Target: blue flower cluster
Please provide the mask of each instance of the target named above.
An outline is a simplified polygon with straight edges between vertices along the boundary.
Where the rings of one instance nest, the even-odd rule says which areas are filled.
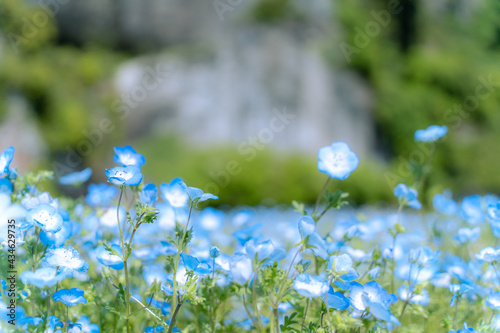
[[[56,199],[40,189],[39,182],[43,174],[33,182],[18,183],[16,171],[10,167],[15,149],[9,148],[0,155],[0,215],[17,220],[16,241],[20,268],[17,319],[21,332],[108,332],[116,330],[122,332],[359,332],[489,332],[500,331],[500,249],[494,240],[500,238],[500,200],[494,195],[471,195],[456,203],[451,192],[432,193],[432,210],[426,210],[424,199],[418,200],[422,182],[418,179],[412,184],[399,184],[393,189],[396,211],[368,208],[342,209],[348,202],[348,193],[329,191],[330,179],[337,179],[337,187],[357,169],[360,160],[345,142],[334,142],[318,151],[318,170],[329,177],[314,206],[293,202],[294,209],[244,207],[222,210],[202,204],[219,197],[187,185],[181,177],[162,184],[143,184],[142,167],[147,159],[130,146],[115,148],[113,161],[120,165],[106,170],[107,183],[88,185],[86,197],[71,200],[67,198]],[[4,277],[0,295],[1,331],[9,327],[9,287]],[[446,135],[446,127],[432,126],[415,133],[415,141],[434,142]],[[80,186],[91,178],[92,170],[85,169],[59,178],[59,184]],[[6,232],[0,235],[6,258],[10,254]]]

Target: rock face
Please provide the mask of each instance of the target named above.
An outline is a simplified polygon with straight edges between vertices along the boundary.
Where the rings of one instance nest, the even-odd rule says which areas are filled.
[[[347,141],[358,154],[362,155],[373,149],[374,131],[370,108],[371,102],[371,91],[361,78],[349,71],[334,67],[325,58],[323,45],[331,44],[336,48],[338,36],[328,1],[315,1],[315,5],[299,8],[303,17],[300,22],[285,24],[263,24],[248,20],[251,2],[244,0],[170,0],[150,0],[141,2],[133,0],[88,0],[70,2],[62,7],[58,15],[64,37],[79,40],[99,38],[140,50],[145,48],[157,52],[147,56],[137,57],[122,65],[116,75],[116,86],[120,96],[121,106],[128,108],[130,112],[126,120],[132,138],[145,133],[178,134],[197,145],[229,143],[240,145],[257,138],[259,144],[269,145],[283,149],[314,152],[320,147],[337,140]],[[290,115],[286,121],[272,120],[285,111]],[[164,73],[155,76],[154,71]]]

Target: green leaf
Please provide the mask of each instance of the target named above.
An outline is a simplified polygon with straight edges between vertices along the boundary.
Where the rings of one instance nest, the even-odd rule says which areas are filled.
[[[307,215],[307,213],[305,209],[305,204],[301,202],[295,201],[296,200],[292,201],[292,206],[294,210],[295,211],[299,212],[303,215]]]

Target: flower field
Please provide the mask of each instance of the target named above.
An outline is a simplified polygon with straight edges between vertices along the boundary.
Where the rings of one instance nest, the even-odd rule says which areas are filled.
[[[356,176],[356,170],[361,161],[345,142],[336,142],[319,150],[317,169],[310,172],[324,172],[326,181],[314,205],[294,201],[287,207],[239,207],[222,210],[207,206],[219,198],[179,179],[171,177],[161,184],[144,183],[141,168],[149,159],[129,146],[115,148],[107,170],[86,169],[57,178],[51,172],[43,171],[18,175],[13,160],[15,149],[11,146],[0,155],[0,238],[3,249],[0,256],[1,276],[0,328],[2,332],[263,332],[494,332],[500,329],[500,278],[499,273],[500,201],[496,196],[479,194],[454,199],[449,191],[434,195],[430,207],[419,199],[427,173],[432,172],[431,164],[426,165],[414,184],[398,184],[394,189],[394,200],[383,208],[363,207],[355,209],[347,194],[334,188],[345,179]],[[43,188],[51,180],[64,186],[87,187],[86,196],[75,199],[63,197],[55,198]],[[431,126],[415,133],[415,141],[436,144],[447,134],[446,126]],[[93,172],[106,173],[108,183],[87,184]]]

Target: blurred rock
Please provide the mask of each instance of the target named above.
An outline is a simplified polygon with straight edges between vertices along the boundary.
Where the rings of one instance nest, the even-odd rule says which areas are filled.
[[[29,104],[24,98],[17,94],[9,94],[7,100],[7,113],[0,123],[0,132],[2,136],[0,143],[0,152],[3,152],[8,146],[15,146],[15,152],[14,159],[11,166],[18,169],[20,173],[24,173],[33,170],[38,163],[47,157],[47,148],[42,136],[37,126],[37,122],[32,116],[33,113],[29,111]]]
[[[370,108],[372,96],[370,88],[354,72],[331,67],[331,62],[325,59],[323,45],[332,38],[338,38],[338,30],[335,26],[330,2],[323,0],[307,6],[299,1],[294,1],[301,18],[278,23],[258,23],[250,19],[251,1],[150,0],[146,1],[120,0],[73,0],[61,6],[57,16],[61,29],[62,38],[80,42],[88,40],[99,40],[133,50],[159,51],[170,46],[159,53],[140,57],[123,64],[116,75],[116,84],[121,100],[117,102],[117,108],[131,110],[126,120],[131,138],[146,134],[179,134],[197,146],[229,143],[243,145],[254,137],[260,138],[257,144],[271,145],[280,148],[314,152],[320,147],[337,140],[347,141],[359,155],[364,155],[374,147],[374,127]],[[277,110],[286,110],[296,116],[280,131],[281,126],[274,126],[275,132],[267,131]],[[170,72],[158,78],[152,72]],[[217,3],[234,4],[215,8]]]

